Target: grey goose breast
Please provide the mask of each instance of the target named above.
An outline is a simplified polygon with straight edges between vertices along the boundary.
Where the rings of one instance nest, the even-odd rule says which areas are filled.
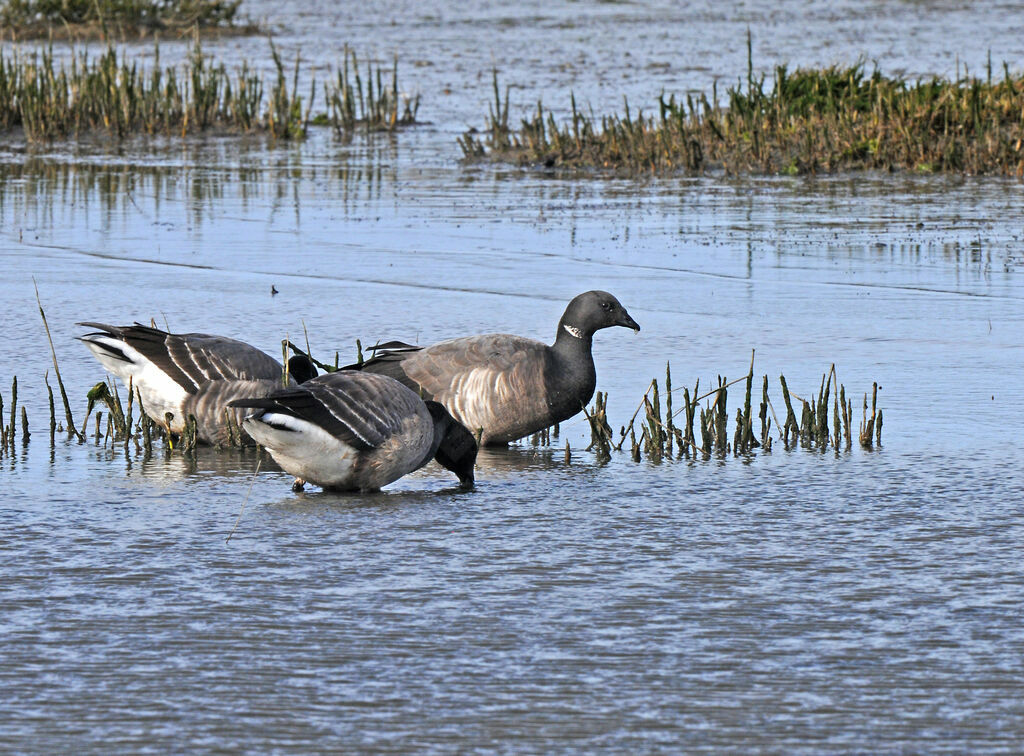
[[[228,403],[235,398],[266,394],[282,386],[285,373],[281,363],[255,347],[236,339],[201,333],[176,334],[140,324],[116,326],[93,322],[79,323],[94,330],[79,337],[107,371],[138,392],[144,411],[155,421],[170,428],[173,433],[181,433],[189,416],[195,416],[200,439],[208,443],[225,443],[228,439]],[[307,360],[293,358],[288,369],[295,374],[288,380],[307,379],[316,373]],[[241,422],[241,412],[235,412],[230,419],[236,424]]]
[[[375,356],[354,368],[386,375],[443,404],[460,423],[479,436],[482,444],[502,445],[563,421],[580,412],[592,396],[597,383],[592,351],[593,334],[602,329],[620,325],[638,331],[640,327],[611,293],[596,290],[582,293],[571,300],[558,323],[553,344],[508,334],[487,334],[452,339],[422,348],[402,344],[378,350]]]
[[[415,392],[387,376],[343,370],[315,377],[300,386],[278,389],[267,396],[236,399],[230,405],[249,409],[242,426],[260,444],[264,446],[284,470],[296,477],[297,488],[307,481],[328,489],[374,491],[435,459],[457,475],[463,488],[472,487],[477,445],[471,434],[438,403],[422,400]]]

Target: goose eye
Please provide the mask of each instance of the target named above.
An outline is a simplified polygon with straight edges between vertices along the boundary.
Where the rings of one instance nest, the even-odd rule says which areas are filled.
[[[605,311],[609,311],[613,308],[612,307],[611,303],[607,302],[603,302],[601,306]]]

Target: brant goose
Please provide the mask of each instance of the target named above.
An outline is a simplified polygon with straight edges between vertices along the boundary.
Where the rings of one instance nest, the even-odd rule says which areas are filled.
[[[507,334],[491,334],[452,339],[423,348],[394,342],[383,345],[370,360],[352,368],[392,376],[425,397],[442,403],[457,420],[478,436],[483,445],[503,445],[567,419],[581,411],[592,397],[596,384],[596,373],[591,350],[595,331],[617,325],[640,331],[639,326],[614,296],[604,291],[588,291],[572,299],[558,324],[555,342],[550,346],[535,340]]]
[[[166,413],[173,415],[169,424],[171,432],[181,433],[189,415],[195,416],[199,438],[209,444],[226,444],[229,440],[225,412],[231,399],[265,395],[283,386],[284,370],[279,362],[253,346],[233,339],[198,333],[174,334],[139,324],[121,327],[92,322],[78,323],[97,330],[79,337],[108,371],[138,390],[144,411],[158,424],[167,425]],[[317,374],[309,358],[293,357],[289,362],[289,378],[291,382],[307,380]],[[244,412],[233,410],[235,425],[241,424]],[[252,443],[243,436],[243,442]]]
[[[306,480],[326,489],[375,491],[434,459],[457,475],[463,489],[474,486],[473,468],[478,448],[472,434],[435,401],[424,402],[415,392],[387,376],[342,370],[315,377],[300,386],[276,390],[268,396],[234,399],[229,406],[256,409],[243,419],[243,426],[251,437],[268,450],[280,467],[297,478],[293,488],[299,491]]]

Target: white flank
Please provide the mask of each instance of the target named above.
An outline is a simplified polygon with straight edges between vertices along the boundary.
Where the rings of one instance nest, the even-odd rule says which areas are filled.
[[[278,464],[289,474],[320,486],[346,487],[350,482],[358,451],[327,432],[318,425],[283,414],[268,412],[258,417],[248,417],[244,419],[243,426],[253,439],[267,449]]]
[[[82,339],[107,371],[117,376],[127,387],[130,379],[133,389],[139,390],[145,410],[150,417],[161,424],[165,423],[165,413],[173,413],[172,431],[180,433],[183,428],[182,405],[188,393],[151,361],[124,341],[107,336],[96,335]],[[107,344],[124,353],[129,362],[114,358],[98,344]]]

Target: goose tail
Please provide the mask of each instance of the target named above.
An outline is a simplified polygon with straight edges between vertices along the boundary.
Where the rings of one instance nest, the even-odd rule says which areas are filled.
[[[167,412],[173,415],[171,430],[178,433],[182,430],[184,422],[182,410],[184,401],[189,394],[188,390],[135,346],[124,338],[125,330],[119,327],[93,322],[84,322],[79,324],[96,330],[77,337],[85,344],[107,372],[119,378],[126,386],[130,385],[140,394],[144,408],[151,417],[162,423]],[[152,332],[154,339],[167,335],[155,329],[145,329]]]

